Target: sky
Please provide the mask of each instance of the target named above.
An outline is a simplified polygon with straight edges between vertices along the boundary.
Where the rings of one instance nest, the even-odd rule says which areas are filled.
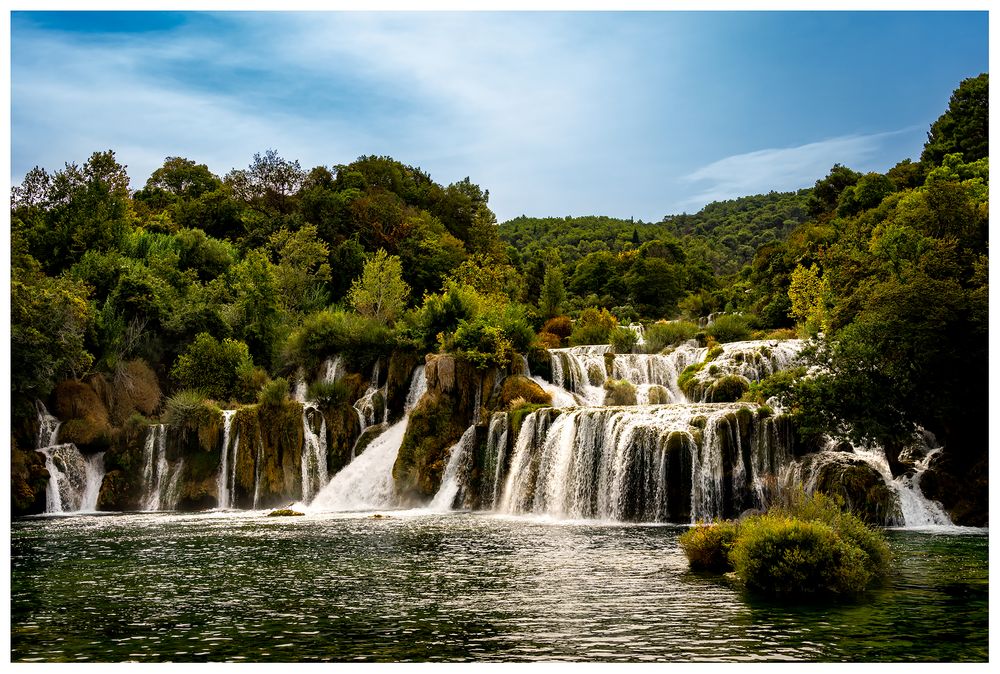
[[[348,163],[361,155],[387,155],[423,170],[444,185],[467,177],[490,192],[490,205],[501,222],[517,216],[607,215],[655,222],[669,214],[695,212],[711,201],[810,186],[837,162],[860,171],[885,171],[904,158],[918,158],[930,125],[946,110],[951,93],[963,79],[988,71],[987,12],[230,12],[17,12],[11,13],[11,178],[16,184],[34,165],[56,171],[69,162],[81,164],[95,151],[113,149],[138,189],[169,155],[196,160],[222,176],[269,149],[308,168]]]

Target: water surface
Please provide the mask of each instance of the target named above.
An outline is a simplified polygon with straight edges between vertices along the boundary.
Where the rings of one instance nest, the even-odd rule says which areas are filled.
[[[11,641],[13,661],[520,661],[565,660],[621,661],[784,660],[847,661],[986,661],[988,657],[988,538],[985,531],[886,532],[899,561],[893,581],[858,602],[781,604],[748,595],[712,576],[691,573],[676,540],[685,527],[553,522],[475,514],[432,514],[410,511],[375,520],[366,514],[268,518],[261,512],[178,514],[146,513],[23,519],[12,522]]]

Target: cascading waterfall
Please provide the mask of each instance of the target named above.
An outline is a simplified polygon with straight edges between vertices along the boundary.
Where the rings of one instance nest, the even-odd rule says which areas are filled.
[[[376,395],[382,395],[384,408],[382,416],[387,417],[387,405],[385,405],[385,394],[383,389],[378,387],[378,383],[380,372],[380,361],[376,361],[373,370],[372,378],[370,383],[364,394],[355,402],[353,406],[357,413],[360,424],[360,428],[362,433],[368,428],[378,423],[375,399]]]
[[[483,489],[482,503],[495,509],[499,505],[501,482],[507,456],[507,449],[510,427],[510,421],[508,412],[495,412],[491,418],[487,434],[486,460],[493,463],[486,466],[486,473],[489,477],[488,488]]]
[[[39,429],[35,449],[45,457],[45,467],[49,474],[49,480],[46,486],[46,513],[89,512],[96,511],[101,487],[105,475],[104,452],[91,455],[83,455],[74,443],[57,444],[61,422],[50,414],[40,401],[36,401]]]
[[[239,444],[239,435],[231,445],[230,440],[232,423],[237,410],[223,410],[223,436],[220,451],[221,460],[219,473],[217,478],[218,508],[225,509],[232,507],[235,500],[235,486],[236,460]]]
[[[310,511],[353,511],[386,508],[395,506],[395,497],[392,470],[408,424],[410,412],[426,390],[425,366],[419,365],[412,376],[403,418],[391,426],[374,440],[363,453],[355,458],[332,478],[319,492],[308,506]]]
[[[144,495],[140,509],[146,511],[171,510],[176,506],[180,479],[183,469],[183,459],[179,459],[175,462],[170,462],[167,457],[167,433],[165,424],[158,424],[149,426],[143,454],[143,477]]]
[[[435,511],[448,511],[457,505],[461,507],[463,503],[463,490],[467,487],[471,465],[471,455],[475,447],[476,433],[476,427],[473,423],[463,434],[459,440],[449,450],[449,460],[444,472],[440,488],[428,508]]]
[[[648,521],[696,521],[736,515],[747,509],[765,508],[780,491],[798,483],[813,491],[823,466],[838,462],[866,463],[898,500],[898,508],[885,515],[887,524],[922,526],[951,523],[940,505],[930,501],[919,491],[919,480],[940,448],[927,446],[904,475],[893,477],[881,448],[854,447],[844,453],[832,442],[822,451],[796,459],[791,425],[751,403],[713,403],[689,401],[677,385],[677,378],[688,366],[705,362],[695,377],[708,385],[717,377],[734,376],[754,382],[797,364],[804,344],[801,340],[759,340],[723,344],[711,354],[691,341],[664,354],[612,354],[610,345],[550,349],[553,385],[536,378],[563,410],[542,409],[525,416],[508,461],[505,455],[507,439],[500,440],[501,417],[493,416],[487,436],[486,469],[496,471],[492,481],[484,484],[483,501],[501,512],[541,514],[557,518],[589,518]],[[636,388],[637,407],[604,407],[603,382],[609,379],[626,380]],[[693,389],[702,395],[708,386]]]
[[[307,504],[314,494],[326,484],[328,479],[327,456],[327,427],[325,418],[321,411],[314,404],[308,403],[303,407],[303,445],[301,455],[301,501]],[[318,416],[320,420],[320,427],[318,433],[313,430],[312,418]]]

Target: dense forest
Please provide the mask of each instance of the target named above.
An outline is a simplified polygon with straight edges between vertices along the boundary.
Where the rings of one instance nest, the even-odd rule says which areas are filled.
[[[444,186],[419,169],[387,157],[363,156],[349,163],[305,169],[270,149],[221,177],[193,159],[169,156],[138,191],[111,150],[53,172],[35,167],[11,193],[11,375],[15,426],[35,417],[34,400],[48,401],[57,387],[107,389],[107,416],[79,414],[62,435],[83,444],[96,445],[129,420],[155,418],[186,394],[239,403],[287,394],[298,369],[314,370],[329,353],[343,353],[358,369],[393,351],[448,352],[479,367],[510,365],[518,354],[562,344],[614,343],[617,348],[637,348],[620,325],[671,321],[646,348],[663,348],[681,338],[813,337],[810,376],[777,375],[746,394],[784,399],[802,435],[847,434],[900,450],[917,426],[933,431],[949,448],[955,474],[986,475],[988,275],[988,75],[962,81],[944,114],[932,125],[919,160],[905,159],[884,174],[864,173],[837,164],[808,190],[743,197],[649,223],[603,217],[518,218],[499,225],[488,205],[489,192],[467,179]],[[700,333],[696,320],[718,311],[731,314],[726,335]],[[949,483],[928,488],[946,501]]]

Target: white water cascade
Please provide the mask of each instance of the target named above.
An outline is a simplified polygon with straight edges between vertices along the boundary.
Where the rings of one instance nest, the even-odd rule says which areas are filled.
[[[663,354],[612,354],[609,345],[550,349],[553,382],[547,389],[556,398],[560,390],[574,398],[574,405],[553,404],[562,410],[542,409],[526,415],[507,458],[507,414],[491,417],[483,469],[493,475],[482,487],[482,505],[509,514],[541,514],[559,519],[589,518],[644,521],[694,521],[735,516],[748,509],[766,508],[778,491],[800,484],[814,490],[821,470],[832,463],[863,465],[873,479],[883,481],[894,504],[884,515],[884,523],[923,526],[951,523],[940,505],[927,499],[919,489],[919,479],[940,448],[927,446],[904,475],[893,477],[881,448],[853,447],[846,451],[833,441],[821,451],[798,458],[793,453],[795,443],[789,422],[751,403],[702,403],[714,380],[732,375],[751,383],[796,365],[804,344],[801,340],[758,340],[723,344],[710,350],[690,342]],[[609,379],[625,380],[636,388],[637,406],[605,407],[603,384]],[[704,385],[691,387],[693,402],[677,387],[677,378],[688,366],[701,365],[694,379]]]
[[[239,435],[231,442],[231,427],[237,410],[223,410],[223,436],[220,451],[221,457],[219,473],[217,479],[218,509],[226,509],[233,507],[235,500],[236,462],[239,445]]]
[[[426,390],[427,384],[423,365],[419,365],[413,374],[405,405],[405,416],[371,442],[362,454],[355,458],[334,476],[319,492],[307,507],[311,511],[356,511],[395,507],[395,497],[392,470],[408,424],[410,412]]]
[[[301,453],[301,500],[306,503],[328,482],[327,456],[328,452],[327,441],[327,426],[325,417],[319,409],[313,403],[305,403],[303,410],[302,422],[303,426],[303,445]],[[318,432],[313,430],[313,418],[318,416],[320,420],[320,427]]]
[[[474,423],[466,430],[458,441],[449,450],[449,460],[442,477],[441,486],[429,506],[430,510],[441,512],[448,511],[457,505],[461,507],[463,503],[461,491],[468,482],[471,465],[471,455],[475,447],[476,433],[476,427]]]
[[[36,448],[45,458],[45,467],[50,476],[46,488],[46,513],[91,512],[96,511],[102,483],[105,475],[104,452],[90,455],[83,455],[74,443],[57,444],[61,422],[49,413],[40,401],[36,401],[39,425]]]
[[[183,458],[173,462],[168,461],[166,444],[167,436],[167,427],[163,424],[149,426],[143,454],[143,490],[144,496],[141,503],[141,510],[148,511],[171,510],[175,508],[177,502],[180,479],[183,469]]]

